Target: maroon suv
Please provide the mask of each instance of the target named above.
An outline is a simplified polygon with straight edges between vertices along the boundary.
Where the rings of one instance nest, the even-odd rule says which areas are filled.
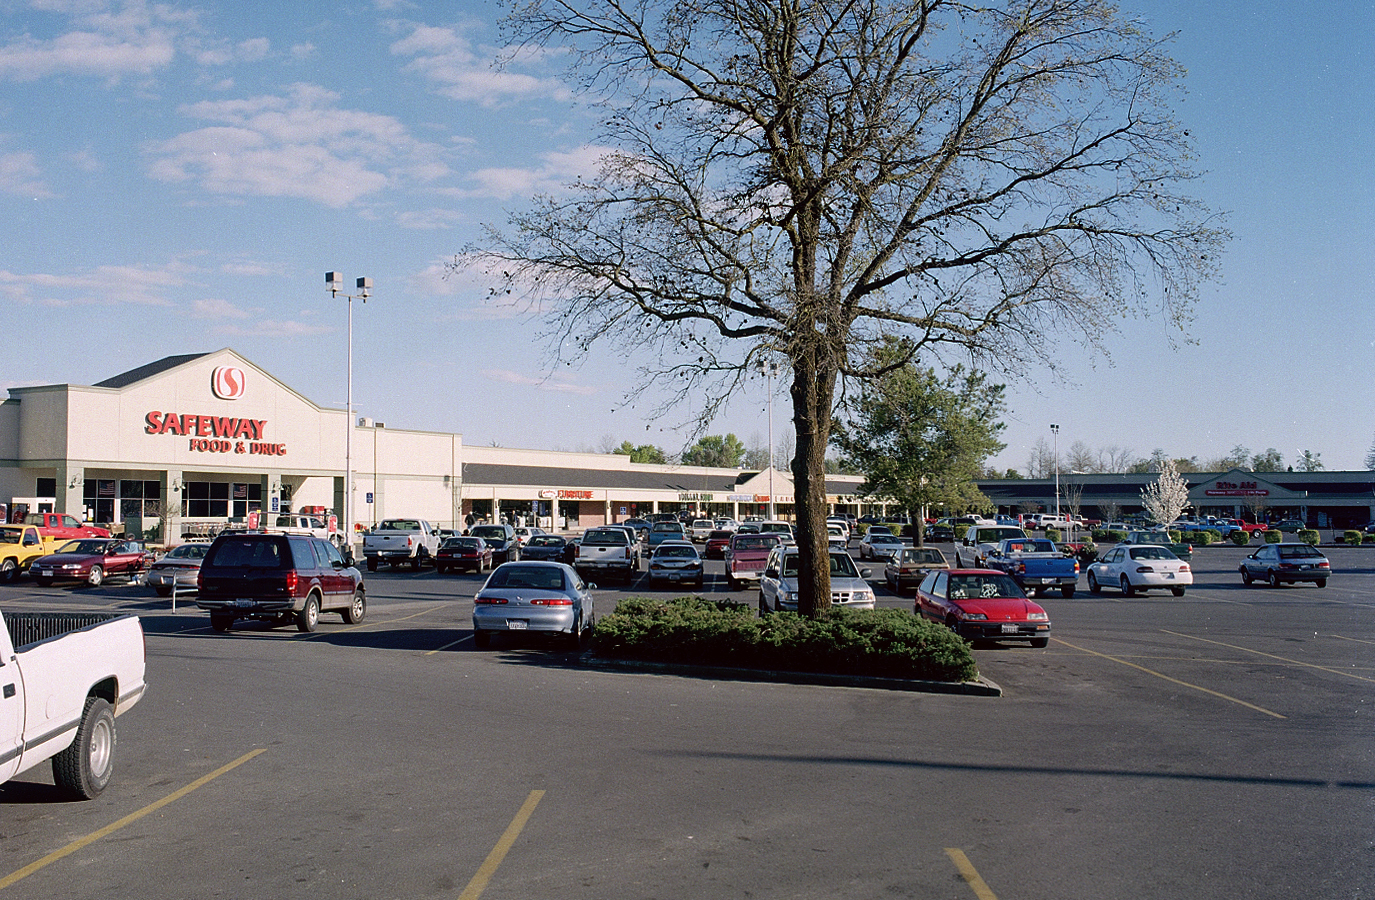
[[[363,620],[366,610],[363,580],[350,555],[344,556],[332,542],[306,535],[254,532],[231,532],[216,537],[199,570],[197,607],[209,611],[212,627],[219,632],[228,632],[237,618],[260,619],[276,624],[295,624],[301,632],[314,631],[321,612],[338,611],[349,625]]]

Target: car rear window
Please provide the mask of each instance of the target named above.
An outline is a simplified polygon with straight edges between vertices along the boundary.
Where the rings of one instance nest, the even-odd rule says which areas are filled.
[[[507,564],[500,567],[491,575],[485,587],[490,588],[506,587],[513,588],[529,588],[559,590],[564,590],[563,570],[549,567],[523,566]]]
[[[489,540],[493,539],[500,540],[507,540],[507,534],[504,528],[500,526],[489,526],[477,526],[471,530],[471,535],[477,537]]]
[[[533,537],[528,541],[529,546],[560,546],[565,544],[566,542],[563,538],[551,535],[541,535]]]
[[[264,538],[260,536],[226,537],[212,546],[203,564],[209,567],[232,568],[266,568],[273,569],[290,568],[292,564],[286,557],[282,540],[275,538]]]
[[[1307,545],[1300,546],[1282,546],[1278,549],[1280,558],[1313,558],[1322,557],[1323,554],[1315,548]]]
[[[582,541],[583,546],[624,546],[630,542],[629,537],[625,531],[620,529],[607,529],[603,530],[595,530],[587,532]]]
[[[674,545],[661,545],[655,552],[655,558],[696,558],[698,555],[696,549],[690,546]]]

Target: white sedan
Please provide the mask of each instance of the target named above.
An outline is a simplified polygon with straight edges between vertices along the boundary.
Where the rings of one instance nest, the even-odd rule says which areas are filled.
[[[1104,586],[1118,587],[1126,597],[1153,588],[1168,588],[1176,596],[1183,596],[1187,587],[1192,584],[1192,572],[1189,564],[1181,560],[1165,546],[1143,545],[1120,545],[1111,549],[1100,559],[1088,566],[1087,583],[1090,593],[1098,594]]]

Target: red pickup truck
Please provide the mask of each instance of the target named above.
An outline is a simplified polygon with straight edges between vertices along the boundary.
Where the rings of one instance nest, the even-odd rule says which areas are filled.
[[[97,526],[85,525],[73,516],[66,514],[43,512],[45,513],[30,513],[25,516],[23,524],[36,526],[44,536],[68,540],[83,538],[110,538],[110,533],[107,529]]]

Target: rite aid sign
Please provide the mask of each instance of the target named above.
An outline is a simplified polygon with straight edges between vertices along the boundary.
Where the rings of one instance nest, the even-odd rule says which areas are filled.
[[[241,368],[230,366],[220,366],[213,370],[211,383],[212,391],[215,397],[226,400],[237,400],[243,396],[246,386],[246,376]]]

